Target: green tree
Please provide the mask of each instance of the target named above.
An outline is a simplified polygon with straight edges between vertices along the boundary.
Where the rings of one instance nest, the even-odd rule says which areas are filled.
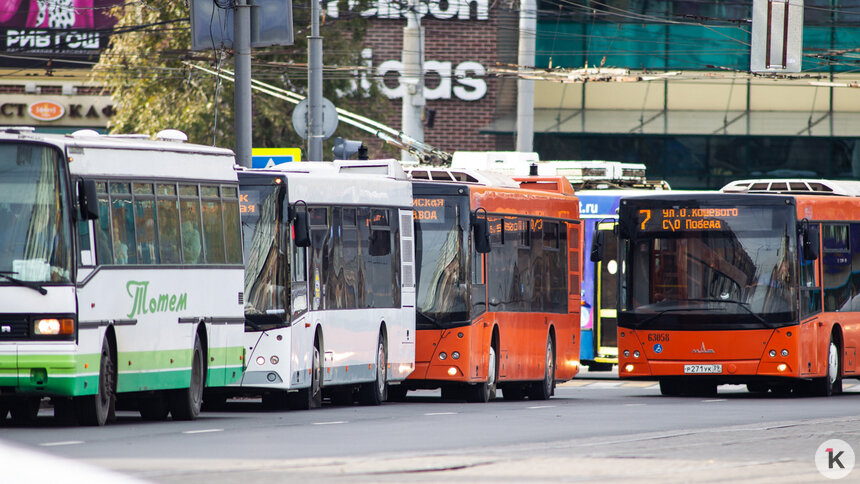
[[[149,0],[116,7],[112,13],[119,19],[108,47],[93,70],[92,80],[113,93],[115,113],[108,126],[113,133],[153,133],[166,128],[185,130],[191,142],[234,148],[233,84],[193,68],[188,64],[196,64],[215,70],[222,69],[233,70],[231,52],[191,52],[190,6],[174,0]],[[388,104],[373,85],[367,94],[351,88],[358,80],[356,67],[361,65],[360,53],[367,22],[357,14],[323,21],[320,30],[323,37],[325,68],[323,94],[339,107],[376,119],[383,119]],[[252,50],[252,76],[256,79],[305,95],[307,91],[307,36],[310,32],[310,3],[293,5],[295,33],[295,45]],[[292,127],[292,103],[253,91],[253,147],[273,147],[306,146]],[[367,139],[369,134],[340,122],[336,136]],[[330,138],[324,146],[324,156],[329,159],[333,142]],[[346,1],[342,0],[341,11],[346,11]]]

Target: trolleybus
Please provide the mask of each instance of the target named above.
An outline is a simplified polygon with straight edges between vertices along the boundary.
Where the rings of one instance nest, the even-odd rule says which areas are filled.
[[[101,136],[90,130],[67,135],[38,134],[27,128],[0,129],[0,302],[0,417],[24,421],[36,418],[42,397],[50,397],[59,416],[76,417],[84,424],[103,425],[113,414],[117,404],[139,409],[144,418],[194,419],[199,414],[204,387],[224,386],[240,379],[243,366],[242,331],[243,276],[237,179],[232,151],[184,143],[184,134],[172,130],[160,133],[157,141],[144,136]]]
[[[413,371],[415,351],[415,295],[412,200],[411,185],[396,160],[289,163],[266,169],[239,170],[245,261],[245,304],[247,367],[241,382],[240,392],[261,394],[265,407],[318,408],[325,394],[336,403],[351,403],[357,399],[361,404],[378,405],[387,398],[388,384],[402,381]]]
[[[724,188],[721,193],[681,193],[623,198],[620,206],[619,373],[622,378],[659,379],[662,394],[713,394],[721,383],[745,383],[750,391],[807,391],[826,396],[841,389],[841,379],[860,377],[855,348],[860,344],[860,301],[857,275],[860,271],[860,183],[794,180],[738,181]]]
[[[483,402],[494,397],[498,387],[506,399],[547,399],[553,394],[555,382],[571,379],[579,369],[580,241],[577,200],[569,183],[562,177],[526,178],[515,180],[499,175],[413,168],[410,173],[413,179],[413,203],[416,215],[417,325],[416,369],[401,386],[391,388],[392,397],[402,399],[410,389],[441,388],[443,398]]]

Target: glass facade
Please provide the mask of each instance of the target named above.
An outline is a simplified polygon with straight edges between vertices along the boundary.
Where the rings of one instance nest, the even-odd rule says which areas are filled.
[[[541,0],[539,4],[536,67],[575,68],[603,66],[655,70],[745,72],[749,71],[752,0],[708,2],[697,0],[587,0],[581,4]],[[670,126],[659,133],[642,133],[618,129],[613,134],[584,127],[578,132],[535,132],[534,148],[543,160],[603,159],[647,164],[649,178],[663,178],[677,189],[716,189],[735,179],[766,177],[857,178],[860,174],[860,151],[854,149],[858,139],[847,136],[858,119],[853,113],[844,113],[845,118],[840,118],[838,100],[831,98],[831,111],[809,112],[809,132],[798,134],[794,124],[783,135],[779,129],[770,129],[763,133],[727,133],[706,128],[697,134]],[[806,0],[804,9],[803,50],[803,71],[807,74],[821,74],[826,81],[833,75],[854,73],[860,61],[849,57],[860,43],[860,0]],[[617,126],[625,127],[623,115],[630,110],[603,111],[618,117]],[[751,111],[738,111],[726,117],[747,120]],[[806,117],[801,111],[785,114],[793,120]],[[780,123],[778,118],[769,118],[764,123],[773,127]],[[641,104],[628,109],[637,112],[643,109]],[[583,106],[591,105],[583,98]]]

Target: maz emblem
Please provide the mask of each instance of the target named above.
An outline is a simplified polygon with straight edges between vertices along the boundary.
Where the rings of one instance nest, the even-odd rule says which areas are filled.
[[[716,352],[712,349],[707,349],[704,344],[704,342],[702,342],[701,348],[694,348],[691,353],[698,354],[712,354]]]

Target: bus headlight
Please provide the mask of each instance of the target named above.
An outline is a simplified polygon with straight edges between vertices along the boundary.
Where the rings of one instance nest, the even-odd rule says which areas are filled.
[[[786,349],[782,349],[780,354],[781,354],[782,357],[787,357],[789,355],[789,351]]]
[[[769,351],[769,356],[771,357],[775,357],[777,353],[775,349],[774,351],[773,349]]]
[[[438,354],[440,360],[445,360],[447,357],[447,353],[443,352],[442,352]]]
[[[74,320],[70,318],[46,318],[42,319],[34,320],[33,330],[33,334],[41,336],[74,335]]]
[[[455,351],[454,350],[451,355],[454,360],[455,358],[455,360],[460,358],[460,356],[459,352]]]

